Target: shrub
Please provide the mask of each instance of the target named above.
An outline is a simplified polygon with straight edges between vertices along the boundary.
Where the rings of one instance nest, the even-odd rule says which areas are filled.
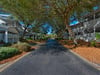
[[[74,44],[73,40],[60,40],[59,42],[64,45],[74,45]]]
[[[65,40],[64,42],[63,40],[63,44],[67,44],[69,43]]]
[[[37,44],[38,43],[34,43],[36,42],[32,40],[27,40],[27,43],[31,45],[32,46]]]
[[[67,45],[68,43],[68,41],[67,40],[63,40],[60,42],[64,45]]]
[[[74,45],[74,44],[73,40],[67,40],[67,45]]]
[[[1,47],[0,50],[0,60],[2,60],[13,56],[19,53],[19,50],[15,48],[7,47]]]
[[[1,39],[0,44],[4,44],[4,41],[2,40]]]
[[[2,46],[8,47],[6,46],[11,46],[11,43],[6,43]]]
[[[34,40],[32,38],[28,38],[25,40]]]
[[[96,33],[96,39],[100,39],[100,34],[98,33]]]
[[[20,51],[23,52],[23,51],[27,52],[30,51],[31,47],[28,43],[18,43],[11,46],[15,48],[16,48]]]
[[[19,38],[19,41],[22,42],[27,42],[27,40],[22,38]]]
[[[95,41],[91,41],[90,44],[93,48],[94,47],[96,46],[96,42]]]
[[[100,48],[100,42],[97,42],[96,45],[97,48]]]
[[[80,39],[77,40],[78,46],[90,46],[90,43]]]
[[[57,38],[55,39],[57,40],[63,40],[63,38],[59,37]]]

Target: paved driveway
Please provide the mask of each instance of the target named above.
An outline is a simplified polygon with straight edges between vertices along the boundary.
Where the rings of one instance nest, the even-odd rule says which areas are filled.
[[[45,45],[41,45],[39,49],[26,56],[8,68],[2,72],[1,71],[0,75],[100,75],[100,71],[98,70],[97,70],[91,66],[86,62],[82,60],[78,57],[73,54],[67,49],[65,48],[56,41],[54,40],[48,40],[46,44]]]

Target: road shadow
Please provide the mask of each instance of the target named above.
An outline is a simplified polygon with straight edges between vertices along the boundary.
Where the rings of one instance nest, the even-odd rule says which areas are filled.
[[[47,40],[45,44],[41,45],[40,48],[37,49],[37,50],[32,53],[32,54],[36,55],[41,54],[51,54],[49,55],[53,54],[51,55],[57,55],[62,54],[67,51],[69,50],[66,48],[57,41],[57,40],[50,39],[48,40]]]

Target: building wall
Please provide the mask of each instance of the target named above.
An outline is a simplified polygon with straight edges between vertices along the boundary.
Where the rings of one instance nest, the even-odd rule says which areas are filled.
[[[100,27],[100,22],[99,21],[100,21],[100,18],[98,18],[94,20],[91,20],[91,21],[85,22],[83,23],[84,24],[73,28],[73,32],[75,32],[76,35],[76,39],[81,39],[87,41],[95,40],[97,38],[95,37],[94,27],[95,25]],[[85,32],[86,29],[88,30],[88,33],[87,32]],[[90,29],[92,27],[92,30]],[[97,24],[98,21],[99,23]],[[95,29],[96,32],[96,29]],[[97,25],[96,24],[97,24]],[[96,28],[96,27],[95,27]],[[91,32],[92,31],[92,32]]]
[[[7,16],[6,19],[4,17],[0,17],[0,19],[4,21],[6,23],[1,23],[0,26],[0,41],[2,41],[10,43],[18,42],[19,41],[19,37],[23,30],[19,23],[18,22],[18,21],[11,19],[10,20]],[[3,34],[2,32],[3,30]],[[6,40],[6,38],[7,38],[7,39]]]
[[[100,21],[100,18],[95,19],[87,22],[82,23],[85,25],[87,25],[87,27],[90,27],[90,25],[93,26],[99,21]],[[100,23],[98,24],[99,26],[100,24]]]
[[[8,33],[7,37],[8,35],[8,43],[14,43],[19,41],[19,35],[17,34]],[[0,42],[5,42],[5,33],[0,33]]]
[[[19,35],[17,34],[8,33],[8,42],[10,43],[14,43],[19,41]]]
[[[0,42],[4,41],[4,33],[0,33]]]

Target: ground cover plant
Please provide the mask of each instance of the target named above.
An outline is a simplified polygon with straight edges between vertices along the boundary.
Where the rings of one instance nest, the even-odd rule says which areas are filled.
[[[13,56],[18,55],[16,54],[20,53],[18,49],[17,48],[5,47],[1,47],[0,50],[0,60],[6,59]]]
[[[27,52],[31,50],[31,46],[27,43],[19,43],[12,45],[13,48],[17,48],[20,52],[24,52],[23,51]]]

